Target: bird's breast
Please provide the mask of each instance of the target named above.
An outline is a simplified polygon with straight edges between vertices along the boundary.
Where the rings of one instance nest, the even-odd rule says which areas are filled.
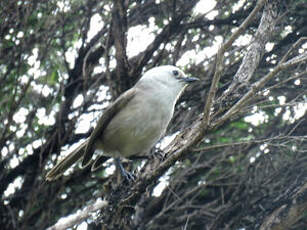
[[[154,98],[146,99],[146,95],[143,97],[136,97],[129,102],[121,111],[114,116],[106,128],[99,142],[97,147],[103,150],[104,154],[114,157],[127,157],[146,153],[161,137],[164,133],[173,114],[173,105],[165,104],[165,101],[161,101],[162,98]]]

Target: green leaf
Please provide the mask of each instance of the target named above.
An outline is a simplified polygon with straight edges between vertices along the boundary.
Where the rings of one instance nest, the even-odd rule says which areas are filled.
[[[240,121],[236,122],[231,123],[231,127],[237,128],[240,129],[244,129],[244,130],[248,129],[249,126],[246,122]]]
[[[49,82],[47,82],[51,85],[55,85],[58,81],[59,77],[57,70],[54,70],[51,74],[49,80]]]

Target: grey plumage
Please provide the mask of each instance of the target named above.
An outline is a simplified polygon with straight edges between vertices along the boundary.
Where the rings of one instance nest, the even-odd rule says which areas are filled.
[[[173,115],[174,107],[177,100],[188,83],[197,80],[196,78],[188,78],[181,70],[174,66],[160,66],[147,71],[141,79],[137,82],[135,86],[124,93],[112,104],[106,109],[97,124],[90,137],[56,165],[53,169],[50,170],[46,176],[46,180],[55,180],[67,169],[78,160],[83,157],[82,162],[83,167],[90,163],[94,152],[97,149],[102,150],[104,155],[116,158],[125,157],[129,157],[133,155],[138,155],[146,153],[161,137],[164,133]]]

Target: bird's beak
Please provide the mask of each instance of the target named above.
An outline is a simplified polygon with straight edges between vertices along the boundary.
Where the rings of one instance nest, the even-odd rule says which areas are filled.
[[[191,83],[197,81],[199,81],[199,79],[194,77],[184,77],[186,78],[182,78],[181,80],[186,83]]]

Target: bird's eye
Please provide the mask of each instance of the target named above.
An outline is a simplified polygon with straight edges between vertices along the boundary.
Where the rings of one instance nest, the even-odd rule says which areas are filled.
[[[178,76],[179,74],[180,73],[176,70],[173,70],[172,72],[174,76]]]

